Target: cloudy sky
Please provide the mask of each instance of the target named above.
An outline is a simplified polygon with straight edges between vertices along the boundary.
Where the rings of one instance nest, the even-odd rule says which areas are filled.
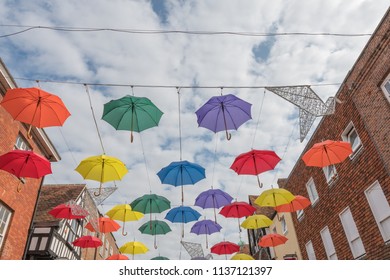
[[[278,178],[287,177],[311,134],[301,143],[299,139],[298,108],[275,95],[264,90],[264,86],[312,85],[313,90],[324,100],[336,94],[339,86],[364,47],[369,37],[363,34],[372,34],[388,7],[387,0],[274,1],[256,0],[235,1],[231,0],[197,1],[151,0],[93,0],[46,1],[42,0],[8,0],[0,2],[0,56],[21,88],[37,86],[36,79],[40,87],[61,97],[72,114],[62,127],[46,128],[47,132],[63,160],[52,164],[53,174],[46,178],[46,183],[87,183],[90,188],[98,188],[98,182],[85,180],[73,169],[86,157],[103,154],[84,84],[101,84],[88,87],[106,154],[121,159],[129,169],[129,173],[120,181],[116,182],[118,190],[106,200],[100,208],[103,214],[117,204],[129,203],[138,197],[151,192],[167,197],[173,207],[181,205],[180,188],[162,184],[155,173],[173,161],[186,160],[199,164],[206,169],[206,178],[195,184],[184,187],[184,205],[193,207],[196,196],[212,186],[222,189],[239,201],[248,201],[248,195],[260,193],[255,176],[239,176],[229,168],[236,156],[252,149],[273,150],[283,159],[274,170],[259,175],[265,189],[275,186]],[[137,96],[150,98],[164,113],[158,126],[136,134],[131,144],[129,131],[118,131],[101,119],[104,103],[133,93]],[[210,98],[221,94],[221,86],[223,94],[231,93],[252,104],[252,119],[232,133],[232,139],[227,141],[223,132],[217,134],[198,126],[195,111]],[[153,237],[141,234],[138,229],[148,218],[126,224],[128,236],[115,235],[119,246],[134,240],[143,242],[151,249],[146,255],[137,255],[135,259],[148,259],[160,255],[175,259],[190,259],[180,244],[181,234],[180,225],[169,223],[173,231],[157,238],[159,245],[157,251],[153,247]],[[218,221],[224,229],[208,237],[210,245],[224,240],[240,242],[237,221],[218,215]],[[201,243],[206,255],[205,238],[189,232],[193,222],[185,225],[184,241]],[[213,212],[194,207],[205,218],[213,218]],[[314,35],[319,33],[361,35],[355,36]],[[240,238],[246,242],[248,237],[244,231]],[[165,213],[155,215],[157,219],[164,219]],[[175,87],[180,87],[180,113],[178,93]],[[224,256],[213,255],[214,259],[224,259]],[[149,31],[187,31],[183,32],[153,32]],[[114,184],[109,182],[104,185],[111,188]],[[180,141],[183,149],[180,156]]]

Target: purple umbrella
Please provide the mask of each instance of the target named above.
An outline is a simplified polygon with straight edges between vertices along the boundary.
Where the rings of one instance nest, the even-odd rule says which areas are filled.
[[[215,96],[211,98],[202,106],[196,111],[197,119],[199,127],[204,127],[216,133],[217,132],[225,130],[227,139],[230,140],[232,135],[227,130],[237,130],[242,124],[251,119],[251,104],[231,94],[226,94],[228,95]]]
[[[199,221],[195,223],[192,227],[190,232],[193,233],[198,234],[196,235],[205,234],[206,236],[206,248],[208,248],[208,242],[207,235],[210,235],[216,232],[219,232],[222,228],[220,225],[215,222],[211,220],[205,220]]]
[[[195,201],[195,205],[200,207],[204,209],[209,208],[214,208],[214,214],[215,222],[217,222],[215,209],[230,204],[233,199],[229,194],[219,189],[215,189],[211,188],[211,189],[205,191],[199,194]]]

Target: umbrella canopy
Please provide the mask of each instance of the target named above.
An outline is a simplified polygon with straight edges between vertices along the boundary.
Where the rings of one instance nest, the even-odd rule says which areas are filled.
[[[147,222],[140,226],[138,230],[143,234],[154,235],[154,246],[156,250],[157,248],[157,244],[156,235],[164,235],[171,231],[171,229],[167,223],[163,221],[157,220],[153,220],[155,221],[151,221]]]
[[[31,126],[33,126],[40,128],[54,126],[61,126],[70,115],[70,114],[63,102],[59,97],[55,95],[42,90],[38,88],[33,87],[31,88],[22,88],[8,89],[3,99],[0,104],[9,112],[14,119],[31,125],[29,126],[28,134],[30,138]]]
[[[241,154],[236,157],[230,168],[240,175],[256,175],[258,180],[259,187],[263,187],[262,186],[259,179],[258,174],[271,170],[273,170],[280,160],[279,156],[273,151],[267,150],[252,150],[248,152]]]
[[[14,175],[19,178],[22,177],[36,178],[40,178],[48,174],[52,174],[51,166],[50,162],[42,156],[37,154],[32,151],[20,150],[14,150],[0,156],[0,169],[8,172]]]
[[[237,253],[231,257],[231,260],[256,260],[253,257],[247,254],[241,253]]]
[[[122,253],[129,254],[133,255],[133,260],[135,254],[144,254],[150,250],[141,242],[135,241],[131,242],[128,242],[119,248],[119,251]]]
[[[133,131],[138,132],[157,126],[163,114],[147,97],[138,97],[127,95],[117,100],[112,100],[104,105],[104,109],[102,119],[109,123],[117,130],[126,130],[131,131],[131,142],[133,142]]]
[[[79,205],[72,203],[64,203],[66,204],[61,204],[56,206],[47,213],[49,214],[56,218],[65,219],[82,219],[89,215],[88,211]]]
[[[105,214],[109,217],[114,220],[118,220],[123,222],[122,233],[122,235],[126,236],[128,234],[124,232],[125,225],[125,222],[130,221],[135,221],[141,219],[144,215],[143,213],[135,211],[132,211],[131,205],[127,204],[121,204],[115,206]]]
[[[166,219],[173,223],[182,223],[182,235],[184,238],[184,223],[187,223],[198,220],[201,215],[200,213],[190,207],[186,206],[180,206],[173,208],[166,214],[165,219]]]
[[[241,231],[240,222],[240,218],[253,215],[253,214],[256,210],[256,208],[249,204],[245,202],[233,202],[233,203],[226,205],[221,209],[219,213],[224,216],[228,218],[237,218],[238,220],[238,226],[240,233]]]
[[[169,260],[169,258],[162,256],[158,256],[151,259],[152,260]]]
[[[83,236],[73,241],[72,244],[75,246],[83,248],[96,248],[102,245],[102,241],[98,238],[93,236],[90,236],[86,235],[88,236]]]
[[[253,229],[264,228],[268,227],[273,223],[271,219],[264,215],[253,215],[248,217],[242,222],[241,226],[246,229]]]
[[[98,197],[101,193],[102,183],[110,181],[121,180],[125,174],[126,175],[128,171],[124,163],[118,159],[114,157],[108,156],[104,154],[101,155],[89,157],[81,161],[79,165],[75,169],[83,178],[100,182],[99,192],[94,194]]]
[[[230,204],[233,199],[229,194],[219,189],[213,189],[213,188],[203,192],[198,195],[195,201],[195,205],[200,207],[204,209],[209,208],[214,208],[214,218],[215,222],[217,222],[215,209]]]
[[[272,207],[276,207],[280,205],[290,203],[295,197],[294,195],[285,189],[280,188],[276,189],[272,188],[273,189],[266,190],[262,192],[254,202],[256,204],[260,206],[267,207],[267,206]]]
[[[302,157],[302,161],[303,160],[307,166],[324,167],[342,162],[350,155],[353,153],[352,148],[349,142],[338,141],[326,140],[326,141],[319,143],[314,144]]]
[[[309,199],[303,196],[297,195],[296,195],[294,199],[289,203],[280,205],[274,208],[278,212],[295,212],[299,210],[302,210],[311,205],[311,203]]]
[[[154,194],[146,194],[136,199],[132,202],[130,204],[133,210],[136,211],[146,214],[149,213],[150,215],[150,221],[152,221],[152,213],[160,213],[168,209],[170,209],[171,205],[169,200],[165,197]]]
[[[122,254],[116,254],[112,255],[106,258],[105,260],[128,260],[130,259],[126,256]]]
[[[208,248],[208,241],[207,236],[220,231],[222,228],[220,225],[215,222],[214,221],[205,219],[197,222],[193,225],[190,231],[192,233],[194,233],[198,235],[203,234],[205,234],[206,236],[206,248]]]
[[[168,165],[160,170],[157,174],[162,184],[167,184],[175,186],[182,186],[182,203],[184,200],[183,185],[192,185],[205,178],[205,169],[201,166],[197,164],[186,161],[179,161],[177,162],[173,162]]]
[[[199,126],[206,128],[214,132],[224,131],[225,129],[227,139],[230,140],[231,135],[227,130],[237,130],[242,124],[251,119],[251,104],[231,94],[226,94],[228,95],[215,96],[211,98],[195,112],[197,116],[197,121]]]
[[[116,222],[110,218],[104,217],[99,217],[98,221],[99,227],[99,232],[104,233],[113,232],[117,231],[120,227],[120,225]],[[91,232],[95,232],[95,230],[90,222],[84,227],[87,229],[91,231]]]
[[[211,247],[211,253],[222,255],[232,254],[237,252],[240,250],[240,246],[234,243],[228,241],[224,241],[216,244]]]
[[[280,245],[285,244],[288,240],[285,236],[278,234],[269,234],[262,236],[258,244],[262,247],[274,247]]]

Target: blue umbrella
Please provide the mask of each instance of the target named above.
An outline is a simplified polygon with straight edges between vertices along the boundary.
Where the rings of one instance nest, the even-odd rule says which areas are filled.
[[[203,105],[196,111],[198,125],[201,127],[204,127],[216,133],[217,132],[225,130],[227,139],[230,140],[231,135],[227,130],[237,130],[242,124],[251,119],[251,104],[231,94],[216,96],[212,97]]]
[[[184,238],[184,223],[187,223],[198,220],[201,215],[200,213],[190,207],[186,206],[179,206],[174,208],[173,208],[166,214],[165,218],[173,223],[182,223],[182,235]]]
[[[206,248],[208,248],[208,244],[207,235],[210,235],[216,232],[221,232],[219,231],[223,228],[220,225],[215,222],[214,221],[205,219],[206,220],[199,221],[195,223],[192,227],[190,232],[193,233],[198,234],[196,235],[205,234],[206,236]]]
[[[230,204],[233,199],[229,194],[219,189],[212,189],[214,188],[207,190],[199,194],[195,201],[195,205],[200,207],[204,209],[209,208],[214,208],[214,214],[215,222],[217,222],[215,209]]]
[[[179,161],[177,162],[173,162],[168,165],[160,170],[157,174],[160,179],[161,183],[176,186],[182,186],[182,203],[184,200],[183,185],[192,185],[205,178],[205,169],[201,166],[197,164],[186,161]]]

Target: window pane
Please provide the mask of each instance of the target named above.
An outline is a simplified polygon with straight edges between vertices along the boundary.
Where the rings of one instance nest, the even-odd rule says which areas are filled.
[[[47,244],[48,238],[49,237],[43,237],[41,240],[40,247],[39,245],[39,250],[41,251],[45,250]]]
[[[313,246],[311,241],[310,240],[307,244],[306,242],[306,250],[308,255],[308,259],[311,260],[316,260],[316,258]]]
[[[380,223],[381,226],[383,230],[383,235],[384,235],[383,237],[385,242],[389,241],[390,239],[390,216],[388,217],[384,220],[381,222]]]
[[[352,216],[352,214],[349,208],[346,209],[340,214],[340,218],[348,241],[353,255],[355,259],[356,258],[359,257],[365,253],[365,250],[362,242],[357,228]]]
[[[352,148],[353,151],[357,150],[356,149],[360,144],[360,140],[355,129],[352,129],[348,136],[348,139],[351,144]]]
[[[325,227],[320,233],[325,249],[328,259],[337,259],[337,257],[334,246],[332,238],[329,230],[328,227]]]
[[[385,86],[384,86],[386,90],[388,95],[390,95],[390,80],[386,82]]]

